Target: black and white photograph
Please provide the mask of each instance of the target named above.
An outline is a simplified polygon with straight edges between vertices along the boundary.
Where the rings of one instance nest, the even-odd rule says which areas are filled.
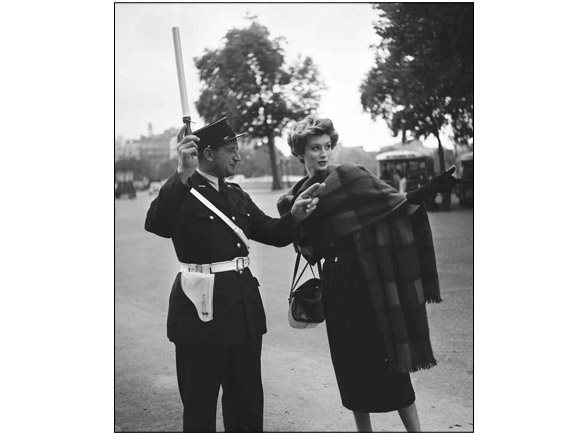
[[[115,432],[473,432],[473,209],[474,205],[473,118],[473,3],[232,3],[115,4]]]
[[[586,301],[583,249],[588,243],[581,193],[586,157],[582,128],[588,91],[584,58],[585,18],[578,2],[154,2],[63,2],[11,3],[2,16],[3,65],[2,74],[3,177],[2,206],[2,433],[55,433],[72,434],[220,432],[291,433],[582,433],[586,376],[582,366]],[[474,208],[474,89],[476,96],[477,182]]]

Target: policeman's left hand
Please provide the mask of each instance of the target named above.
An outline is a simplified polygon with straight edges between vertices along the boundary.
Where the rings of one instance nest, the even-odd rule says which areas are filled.
[[[292,206],[291,212],[296,224],[307,218],[315,210],[319,200],[318,196],[325,187],[325,183],[315,183],[299,195]]]

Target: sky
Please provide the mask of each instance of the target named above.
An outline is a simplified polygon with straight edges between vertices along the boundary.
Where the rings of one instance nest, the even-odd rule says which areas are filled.
[[[375,55],[372,46],[380,41],[373,27],[378,18],[378,12],[368,3],[265,4],[253,3],[209,4],[115,4],[115,136],[131,139],[148,134],[148,123],[152,125],[154,135],[160,133],[171,127],[180,127],[182,115],[171,27],[179,27],[187,90],[192,120],[199,121],[193,102],[197,99],[199,90],[198,75],[192,59],[203,54],[206,48],[215,49],[221,46],[223,38],[229,29],[247,27],[251,22],[245,18],[247,14],[256,16],[259,23],[267,27],[272,39],[280,36],[286,38],[285,51],[288,60],[298,55],[309,56],[314,60],[328,89],[324,94],[317,114],[332,119],[343,146],[363,146],[370,151],[399,142],[401,138],[393,138],[383,119],[375,121],[361,107],[359,86],[374,63]],[[282,151],[288,152],[284,139],[275,142]]]

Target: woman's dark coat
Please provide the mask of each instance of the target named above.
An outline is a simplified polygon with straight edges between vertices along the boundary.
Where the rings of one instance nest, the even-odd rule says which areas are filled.
[[[407,203],[406,197],[362,167],[348,164],[330,167],[312,179],[305,177],[277,202],[281,214],[286,214],[297,195],[315,182],[322,181],[327,185],[321,194],[317,209],[301,224],[297,238],[297,246],[311,263],[336,254],[337,244],[346,244],[347,254],[336,261],[346,261],[344,268],[362,276],[356,281],[365,283],[366,288],[357,290],[368,293],[383,347],[383,354],[392,371],[407,373],[434,366],[436,362],[431,347],[425,302],[441,302],[432,236],[424,204],[418,207]],[[342,276],[333,275],[323,277],[332,295],[336,294]]]

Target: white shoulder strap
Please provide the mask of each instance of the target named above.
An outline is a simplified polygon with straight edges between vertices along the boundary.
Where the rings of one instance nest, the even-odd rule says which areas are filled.
[[[248,250],[250,250],[250,242],[245,233],[224,214],[202,195],[198,191],[193,188],[191,188],[190,192],[207,207],[212,211],[228,225],[235,233],[245,244]]]

